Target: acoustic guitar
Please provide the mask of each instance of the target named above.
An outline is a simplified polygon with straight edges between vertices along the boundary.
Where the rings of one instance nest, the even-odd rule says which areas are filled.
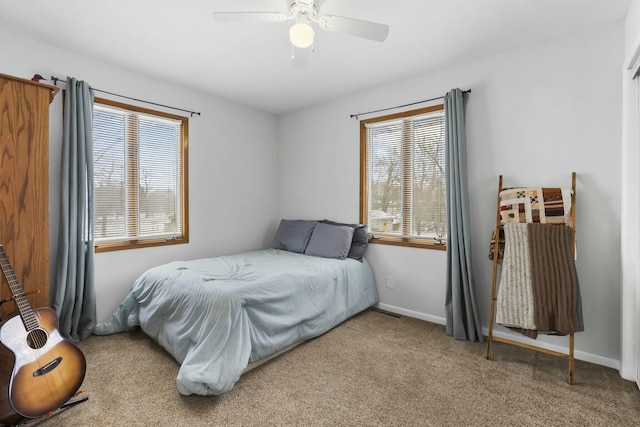
[[[60,335],[58,328],[58,319],[56,313],[49,308],[31,308],[22,288],[15,275],[2,245],[0,245],[0,265],[8,283],[19,314],[6,320],[0,324],[0,424],[13,425],[25,418],[38,418],[61,407],[76,394],[84,379],[86,371],[86,361],[82,352],[73,344]]]

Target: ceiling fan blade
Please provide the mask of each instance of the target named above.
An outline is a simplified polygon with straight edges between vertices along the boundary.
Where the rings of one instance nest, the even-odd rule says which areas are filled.
[[[292,63],[294,69],[300,69],[308,67],[310,53],[312,48],[299,48],[292,45]]]
[[[385,40],[389,32],[389,27],[388,25],[333,15],[326,15],[319,17],[318,22],[321,28],[330,31],[348,34],[376,41],[381,42]]]
[[[266,22],[283,22],[290,18],[287,15],[275,12],[214,12],[213,15],[215,21],[219,23],[243,23]]]

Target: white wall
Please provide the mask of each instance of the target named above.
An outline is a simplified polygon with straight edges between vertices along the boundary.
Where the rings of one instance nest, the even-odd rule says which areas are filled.
[[[98,321],[102,321],[111,314],[131,287],[133,282],[145,269],[171,260],[213,256],[261,248],[269,245],[277,226],[277,177],[276,118],[272,115],[198,93],[181,87],[175,86],[86,57],[76,55],[0,31],[0,73],[26,78],[38,73],[48,78],[52,75],[63,79],[68,75],[88,82],[95,88],[167,105],[201,112],[202,116],[195,116],[189,120],[189,214],[190,244],[101,253],[96,254],[96,284]],[[57,246],[61,133],[61,116],[62,94],[58,94],[51,108],[50,157],[50,196],[51,272],[55,271],[55,254]],[[97,95],[106,98],[114,98],[104,94]]]
[[[279,215],[288,218],[328,218],[348,222],[357,222],[359,214],[359,124],[350,114],[398,105],[442,95],[452,88],[472,89],[467,108],[467,131],[473,262],[478,297],[484,327],[488,324],[492,264],[487,257],[491,232],[495,224],[495,207],[498,176],[504,174],[505,186],[571,186],[571,171],[577,171],[577,196],[578,270],[582,290],[585,331],[576,335],[576,357],[616,367],[620,354],[620,254],[621,80],[620,69],[623,59],[624,25],[619,22],[415,78],[382,86],[278,117],[279,156]],[[366,256],[373,266],[383,307],[422,318],[444,322],[445,279],[446,255],[442,251],[375,245],[370,245]],[[551,346],[567,347],[567,338],[542,337],[538,340]],[[386,275],[395,276],[395,289],[386,289]]]

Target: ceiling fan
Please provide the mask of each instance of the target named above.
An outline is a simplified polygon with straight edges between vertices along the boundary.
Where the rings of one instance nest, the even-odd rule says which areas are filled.
[[[214,21],[221,23],[253,23],[257,22],[280,23],[291,21],[296,21],[289,29],[289,35],[292,46],[292,59],[300,65],[306,64],[309,51],[313,48],[315,35],[315,31],[312,24],[324,30],[352,35],[380,42],[384,41],[388,35],[389,29],[388,25],[334,15],[319,15],[319,7],[324,0],[287,0],[289,14],[277,12],[213,12]]]

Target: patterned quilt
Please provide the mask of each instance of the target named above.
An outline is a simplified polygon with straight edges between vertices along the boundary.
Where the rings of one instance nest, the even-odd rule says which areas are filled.
[[[509,188],[500,192],[500,210],[501,224],[512,223],[536,223],[566,225],[570,225],[570,218],[572,199],[572,190],[564,188]],[[504,252],[504,237],[503,230],[500,230],[498,254],[498,259],[502,260]],[[495,242],[495,229],[491,241],[489,257],[493,261]]]
[[[569,225],[571,206],[571,190],[560,188],[514,188],[501,191],[500,196],[500,212],[502,224],[509,223],[543,223]]]

